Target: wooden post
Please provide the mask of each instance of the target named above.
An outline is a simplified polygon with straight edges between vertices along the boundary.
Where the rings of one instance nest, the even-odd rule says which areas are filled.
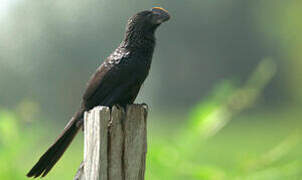
[[[84,130],[84,160],[79,169],[74,179],[75,180],[144,180],[145,166],[145,162],[147,150],[146,122],[147,116],[147,105],[142,105],[134,104],[132,105],[128,105],[125,113],[122,108],[120,109],[115,106],[113,107],[111,113],[109,107],[97,107],[90,111],[85,113]]]

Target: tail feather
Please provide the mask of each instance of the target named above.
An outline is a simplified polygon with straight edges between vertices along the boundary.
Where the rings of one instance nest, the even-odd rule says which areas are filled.
[[[42,177],[46,176],[56,163],[61,157],[68,147],[76,135],[80,127],[77,124],[78,120],[74,119],[73,118],[67,126],[66,126],[61,134],[57,139],[53,145],[43,154],[39,160],[34,166],[28,173],[27,176],[36,178],[37,177],[42,176]]]

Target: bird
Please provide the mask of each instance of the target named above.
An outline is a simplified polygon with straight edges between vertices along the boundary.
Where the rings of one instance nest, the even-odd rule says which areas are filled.
[[[143,83],[148,76],[156,43],[155,34],[156,29],[163,23],[170,19],[170,15],[168,11],[161,7],[154,7],[148,10],[141,11],[130,17],[126,25],[126,29],[124,37],[122,41],[119,45],[102,63],[91,77],[86,86],[79,109],[72,117],[56,140],[47,150],[27,174],[27,177],[32,177],[34,178],[46,176],[62,156],[80,129],[83,129],[84,123],[84,112],[89,110],[97,106],[106,106],[111,107],[115,105],[125,108],[128,104],[132,104],[136,98]]]

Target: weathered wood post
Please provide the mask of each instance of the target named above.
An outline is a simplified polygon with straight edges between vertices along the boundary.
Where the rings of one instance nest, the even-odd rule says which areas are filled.
[[[113,106],[111,113],[109,107],[97,107],[90,111],[85,113],[84,134],[84,160],[79,169],[74,179],[75,180],[144,180],[145,167],[145,163],[147,148],[146,123],[148,110],[146,105],[132,104],[134,105],[127,105],[126,112],[122,109]]]

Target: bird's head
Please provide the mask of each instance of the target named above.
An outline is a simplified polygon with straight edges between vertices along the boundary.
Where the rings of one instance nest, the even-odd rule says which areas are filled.
[[[142,11],[134,15],[128,20],[127,29],[127,30],[134,31],[138,31],[141,33],[154,33],[158,26],[164,22],[169,20],[170,18],[168,11],[163,8],[159,7],[154,7],[150,10],[148,10]]]

